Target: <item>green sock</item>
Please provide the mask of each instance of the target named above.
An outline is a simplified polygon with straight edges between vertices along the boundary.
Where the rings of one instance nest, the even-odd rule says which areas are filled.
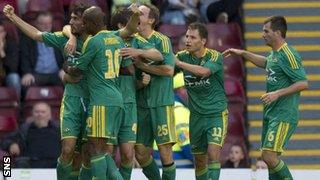
[[[78,180],[79,175],[79,171],[73,171],[70,173],[69,180]]]
[[[92,179],[92,177],[91,168],[89,167],[85,167],[82,163],[82,167],[80,168],[79,179],[82,180],[86,180],[90,179],[88,180]]]
[[[160,174],[159,169],[156,164],[156,163],[152,157],[151,156],[147,163],[143,164],[141,164],[142,169],[143,167],[143,172],[145,176],[149,179],[156,180],[161,180],[161,178]]]
[[[92,173],[92,179],[102,180],[106,180],[107,166],[105,155],[106,154],[101,154],[99,155],[98,155],[91,157],[91,161]]]
[[[124,180],[130,180],[133,167],[132,168],[132,163],[130,164],[123,164],[121,163],[119,170]]]
[[[106,162],[108,166],[107,175],[108,180],[110,179],[111,180],[123,180],[123,179],[113,159],[110,155],[111,154],[106,154],[105,156]]]
[[[166,166],[163,167],[162,180],[175,180],[176,176],[176,167],[174,163],[170,164],[172,165]]]
[[[220,162],[216,162],[215,161],[211,162],[208,166],[208,179],[211,180],[219,180],[220,172],[221,167]]]
[[[195,176],[196,174],[196,180],[207,180],[208,178],[208,170],[206,167],[205,169],[199,170],[196,169],[196,171]]]
[[[272,169],[279,178],[279,179],[288,180],[293,180],[293,178],[286,164],[281,160],[280,160],[278,164],[275,168]]]
[[[58,158],[57,163],[57,179],[60,180],[68,180],[70,175],[72,171],[72,160],[70,163],[63,165],[65,164],[61,164],[60,159],[61,158]]]

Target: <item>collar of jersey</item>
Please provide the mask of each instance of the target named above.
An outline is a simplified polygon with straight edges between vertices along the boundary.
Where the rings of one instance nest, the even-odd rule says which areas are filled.
[[[282,45],[281,46],[277,51],[278,52],[285,46],[287,46],[287,43],[286,42]]]

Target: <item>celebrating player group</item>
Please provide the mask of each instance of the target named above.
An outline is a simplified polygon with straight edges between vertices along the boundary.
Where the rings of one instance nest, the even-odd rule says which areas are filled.
[[[209,37],[205,24],[195,22],[188,25],[186,36],[186,49],[175,54],[173,53],[170,38],[154,29],[159,21],[159,11],[155,6],[148,4],[138,5],[134,3],[128,8],[120,8],[111,17],[112,30],[106,29],[104,13],[99,7],[76,4],[71,11],[70,21],[61,32],[42,32],[24,21],[16,15],[12,6],[6,5],[3,10],[4,14],[25,34],[34,40],[42,42],[61,51],[65,57],[64,69],[66,73],[63,78],[65,88],[60,113],[60,120],[62,147],[57,163],[57,176],[59,180],[69,180],[74,171],[80,171],[77,179],[131,179],[134,157],[141,166],[146,177],[153,180],[174,180],[176,176],[176,168],[172,153],[172,147],[176,142],[174,111],[173,77],[175,69],[183,70],[185,85],[189,97],[190,121],[189,125],[191,150],[194,156],[195,175],[197,180],[218,180],[220,175],[220,153],[227,133],[228,121],[228,109],[224,86],[223,57],[231,55],[238,55],[267,70],[267,91],[261,98],[265,106],[263,118],[262,147],[262,158],[268,164],[270,180],[293,179],[285,163],[279,158],[297,125],[299,92],[309,87],[299,54],[285,42],[287,27],[285,18],[281,16],[270,17],[263,25],[263,38],[272,49],[268,57],[262,56],[238,49],[229,49],[222,53],[206,47],[206,43]],[[152,149],[154,141],[158,147],[162,164],[162,176],[152,156]],[[121,162],[119,169],[113,159],[116,145],[120,148]],[[81,159],[81,166],[77,166],[75,162]]]

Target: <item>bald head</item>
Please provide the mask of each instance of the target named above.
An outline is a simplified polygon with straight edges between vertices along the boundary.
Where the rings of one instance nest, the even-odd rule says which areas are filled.
[[[89,34],[91,35],[95,35],[98,32],[104,29],[105,25],[104,20],[105,15],[102,11],[101,8],[95,6],[91,6],[91,7],[85,10],[83,14],[83,22],[85,27],[85,31]]]

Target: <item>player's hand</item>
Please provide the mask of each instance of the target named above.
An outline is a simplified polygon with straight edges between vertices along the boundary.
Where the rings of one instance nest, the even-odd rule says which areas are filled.
[[[143,62],[142,62],[141,58],[136,58],[136,60],[135,58],[133,62],[134,64],[137,68],[141,69],[146,66],[147,66],[147,64]]]
[[[231,48],[229,49],[228,49],[222,53],[222,56],[225,58],[231,55],[236,55],[241,56],[243,52],[243,50]]]
[[[21,81],[22,85],[27,86],[29,86],[35,82],[35,80],[34,76],[30,73],[29,73],[27,74],[26,74],[23,76]]]
[[[264,104],[268,105],[275,101],[279,98],[279,96],[277,92],[278,91],[275,91],[271,92],[264,94],[260,97],[260,99]]]
[[[146,86],[150,83],[151,77],[150,75],[144,72],[142,72],[142,83],[145,87]]]
[[[129,9],[135,14],[140,14],[140,11],[137,3],[133,3],[127,8]]]
[[[82,78],[82,76],[76,77],[70,75],[66,73],[65,73],[63,77],[62,78],[63,83],[78,83]]]
[[[72,36],[73,37],[70,37],[64,48],[64,51],[68,54],[74,54],[74,53],[76,50],[77,44],[77,40],[76,38]]]
[[[3,12],[6,17],[10,19],[14,14],[14,8],[10,5],[5,5],[4,9],[3,7]]]
[[[179,68],[181,64],[181,61],[177,58],[175,56],[175,63]]]
[[[122,48],[120,51],[120,55],[123,57],[134,58],[138,58],[140,55],[141,57],[142,51],[143,50],[132,48]]]

